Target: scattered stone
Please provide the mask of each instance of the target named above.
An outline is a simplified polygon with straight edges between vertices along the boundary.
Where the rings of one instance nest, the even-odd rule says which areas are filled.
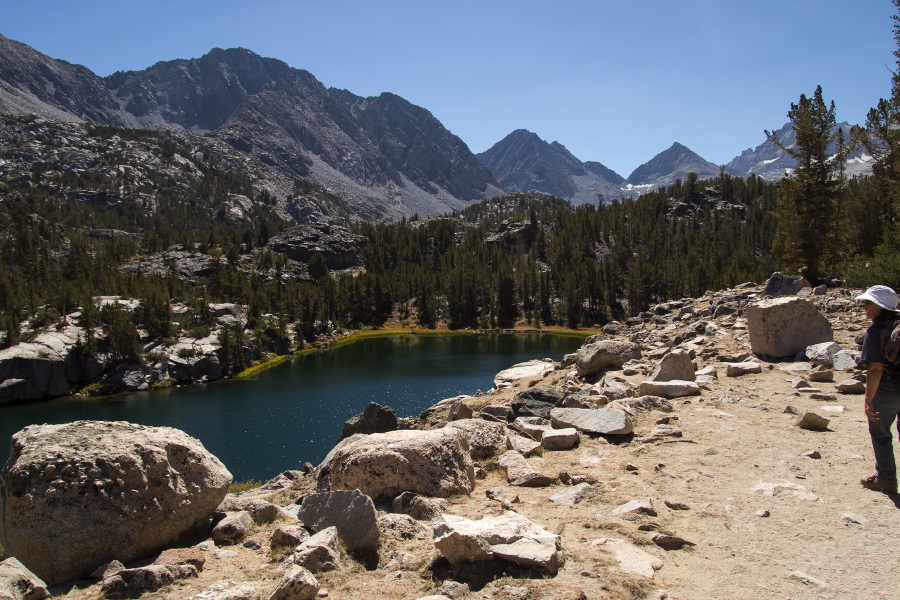
[[[685,503],[679,501],[669,500],[664,500],[664,504],[671,510],[690,510],[690,506]]]
[[[354,434],[362,434],[383,433],[395,430],[397,429],[398,423],[395,411],[390,407],[371,402],[366,407],[363,412],[349,419],[344,423],[338,442],[349,437]]]
[[[783,412],[787,414],[799,415],[799,410],[798,408],[791,405],[787,405],[789,406],[786,406]]]
[[[618,369],[631,360],[639,360],[641,356],[640,346],[631,342],[612,340],[602,340],[584,344],[576,353],[576,372],[579,377],[587,377],[609,368]]]
[[[431,521],[439,517],[446,509],[446,501],[436,498],[428,498],[420,496],[411,492],[404,492],[396,497],[392,503],[392,512],[405,514],[416,520]]]
[[[549,411],[562,402],[565,397],[563,390],[557,387],[535,387],[518,392],[513,398],[511,405],[513,412],[516,416],[535,417],[548,418]]]
[[[833,333],[829,323],[812,302],[796,297],[789,297],[761,301],[747,307],[746,313],[751,350],[754,354],[775,357],[791,357],[806,349],[808,345],[833,341]]]
[[[258,584],[250,581],[238,582],[223,580],[212,584],[205,591],[190,597],[189,600],[254,600],[258,598],[259,594]]]
[[[810,398],[812,399],[824,401],[835,401],[838,399],[835,395],[818,392],[814,392],[810,394]]]
[[[498,459],[498,463],[506,472],[508,481],[511,485],[527,487],[545,487],[551,484],[551,478],[534,470],[523,456],[514,450],[509,450]]]
[[[262,544],[259,541],[250,539],[244,542],[243,547],[253,550],[259,550],[262,548]]]
[[[259,524],[265,524],[272,523],[278,519],[282,519],[288,516],[279,506],[263,500],[253,500],[245,505],[244,510],[249,513],[254,523]]]
[[[338,535],[347,550],[352,553],[373,553],[377,551],[380,541],[380,535],[377,522],[377,515],[372,499],[358,490],[339,490],[330,492],[309,494],[304,497],[298,517],[302,523],[316,532],[332,526],[337,528]]]
[[[15,558],[10,557],[0,562],[0,597],[4,600],[43,600],[51,596],[45,583],[30,571],[19,561]]]
[[[842,513],[841,517],[843,521],[847,522],[862,525],[866,525],[867,521],[863,516],[853,513]]]
[[[212,553],[212,558],[216,560],[223,560],[231,558],[238,556],[238,552],[233,550],[216,549]]]
[[[194,566],[198,572],[202,571],[206,560],[202,551],[195,548],[175,548],[165,550],[155,559],[153,564],[160,565],[180,565],[189,564]],[[115,573],[111,573],[103,577],[104,579],[108,576]]]
[[[822,581],[798,570],[790,573],[790,578],[808,585],[814,585],[820,588],[827,588],[831,586],[823,580]]]
[[[341,565],[337,528],[329,527],[312,536],[298,547],[292,556],[293,563],[303,567],[314,573],[318,573],[336,570]]]
[[[311,600],[315,598],[320,588],[318,582],[312,573],[303,567],[295,564],[290,567],[276,587],[269,600]]]
[[[138,598],[144,593],[154,592],[173,583],[177,580],[192,577],[198,577],[197,569],[192,565],[153,565],[145,567],[130,569],[124,569],[102,581],[101,590],[106,599],[115,600]]]
[[[865,383],[855,378],[849,378],[837,384],[836,388],[838,392],[846,394],[865,394]]]
[[[839,415],[844,413],[844,406],[825,406],[821,407],[821,411],[831,415]]]
[[[656,426],[648,437],[639,439],[641,443],[648,443],[658,441],[665,438],[681,438],[683,434],[682,430],[671,425],[666,424],[662,424]]]
[[[811,345],[806,348],[805,354],[809,361],[814,365],[829,368],[833,366],[833,359],[836,354],[841,351],[841,347],[833,341]]]
[[[803,456],[813,459],[821,459],[821,453],[817,450],[813,450],[804,453]]]
[[[522,567],[538,570],[554,576],[565,562],[559,535],[553,534],[527,518],[514,512],[508,511],[499,517],[486,516],[476,521],[453,515],[445,514],[442,519],[434,523],[434,542],[437,549],[452,565],[497,559],[512,562]]]
[[[507,445],[508,449],[516,451],[526,457],[531,456],[537,449],[541,447],[541,443],[533,439],[518,435],[511,434],[508,436]]]
[[[801,276],[791,276],[782,274],[776,271],[767,281],[762,293],[763,296],[775,297],[792,296],[805,287],[811,287],[808,281]]]
[[[791,483],[760,483],[750,490],[762,492],[765,495],[773,497],[788,494],[803,500],[817,501],[819,498],[802,485]]]
[[[503,405],[490,405],[481,409],[479,416],[484,419],[505,423],[512,419],[512,410],[509,406]]]
[[[802,429],[813,430],[824,430],[828,427],[830,420],[810,411],[806,411],[796,422],[796,426]]]
[[[541,440],[545,432],[553,429],[550,421],[541,417],[535,417],[517,417],[512,425],[518,430],[524,433],[537,441]]]
[[[457,600],[465,596],[470,593],[470,588],[468,584],[449,580],[447,580],[440,585],[437,591],[441,594],[453,600]]]
[[[487,489],[485,492],[486,497],[490,499],[502,502],[507,502],[511,504],[520,502],[519,496],[509,492],[507,492],[501,488],[497,487]]]
[[[550,497],[551,501],[560,505],[573,506],[578,503],[596,493],[596,488],[587,483],[582,483],[565,489],[557,493]]]
[[[432,534],[431,528],[418,521],[409,515],[389,513],[379,517],[378,524],[382,535],[386,538],[399,541],[415,539],[420,540],[424,540],[430,538]]]
[[[551,411],[551,420],[554,427],[562,429],[567,428],[574,428],[581,432],[589,434],[618,435],[625,435],[634,431],[630,417],[626,414],[601,408],[596,410],[568,408],[558,408]]]
[[[672,403],[668,400],[662,397],[650,395],[644,395],[637,398],[629,398],[617,400],[616,403],[624,408],[632,410],[636,412],[645,412],[658,411],[668,413],[673,411]]]
[[[726,363],[726,377],[737,377],[749,374],[758,374],[762,372],[762,368],[759,363],[751,362],[742,362],[738,363]]]
[[[552,429],[544,433],[541,440],[541,444],[545,450],[552,451],[556,451],[569,450],[578,444],[579,440],[579,436],[578,431],[574,428],[566,428],[562,429]]]
[[[507,428],[502,424],[481,419],[452,420],[447,426],[462,431],[469,445],[470,453],[473,460],[478,460],[492,457],[498,453],[507,449]]]
[[[395,497],[406,490],[433,497],[447,497],[457,494],[470,494],[474,487],[474,469],[465,435],[457,429],[446,427],[430,431],[402,430],[365,436],[343,447],[335,453],[331,461],[330,483],[333,490],[358,490],[374,499],[383,496]]]
[[[707,376],[713,379],[718,379],[718,371],[714,366],[710,365],[701,369],[696,372],[696,376]]]
[[[290,547],[296,547],[309,539],[310,535],[308,531],[303,527],[298,525],[288,525],[276,528],[273,532],[270,541],[270,549],[275,550],[279,548]]]
[[[612,511],[612,515],[621,515],[629,513],[636,513],[645,514],[651,516],[657,516],[657,512],[653,506],[652,501],[650,498],[641,499],[632,501],[618,507]]]
[[[701,389],[697,383],[693,381],[683,381],[674,380],[666,382],[657,382],[645,381],[640,384],[638,388],[638,394],[645,395],[660,396],[666,398],[674,398],[697,395],[701,395]]]
[[[218,545],[226,545],[239,543],[248,535],[253,523],[252,519],[249,513],[245,511],[228,512],[225,518],[220,521],[213,529],[211,535],[214,542]]]
[[[636,574],[648,578],[653,578],[656,570],[662,568],[663,562],[650,554],[627,541],[619,539],[602,538],[594,541],[594,545],[605,547],[613,553],[623,571]]]
[[[454,402],[449,411],[447,419],[451,422],[463,419],[471,419],[474,415],[474,410],[465,403],[464,399],[457,400],[459,401]]]
[[[761,510],[756,513],[757,517],[765,518],[769,517],[771,514],[769,510]]]
[[[829,382],[833,381],[834,375],[834,370],[822,367],[817,367],[808,373],[809,380],[812,382]]]
[[[224,498],[232,479],[227,469],[195,439],[178,430],[165,427],[149,427],[123,422],[80,421],[62,425],[30,425],[12,436],[10,457],[2,473],[0,491],[0,545],[50,586],[90,575],[97,567],[117,558],[124,563],[153,555],[189,531],[204,524]]]
[[[538,360],[532,360],[517,364],[510,368],[502,371],[497,374],[494,379],[494,384],[495,388],[500,389],[511,387],[515,381],[523,378],[537,376],[544,376],[553,371],[555,367],[552,361]]]
[[[859,366],[859,362],[861,355],[859,352],[847,350],[840,350],[833,358],[833,365],[835,370],[844,371],[855,369]]]
[[[682,548],[685,546],[695,546],[696,544],[678,536],[664,533],[656,533],[651,537],[651,541],[658,546],[666,550],[677,550]]]
[[[670,381],[674,380],[685,381],[695,381],[695,369],[688,352],[681,350],[674,350],[662,358],[656,366],[651,372],[649,376],[649,381]]]

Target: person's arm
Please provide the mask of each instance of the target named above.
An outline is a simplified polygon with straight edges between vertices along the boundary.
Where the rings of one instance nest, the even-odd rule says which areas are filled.
[[[884,370],[884,364],[877,362],[872,362],[868,364],[866,384],[865,401],[865,413],[868,419],[872,421],[877,421],[879,413],[874,411],[872,402],[875,394],[879,386]]]

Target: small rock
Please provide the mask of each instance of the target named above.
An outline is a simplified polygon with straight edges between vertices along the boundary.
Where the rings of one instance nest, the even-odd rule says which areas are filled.
[[[827,394],[819,392],[815,392],[810,394],[810,398],[817,400],[826,401],[836,401],[837,399],[836,395]]]
[[[807,452],[802,455],[804,456],[813,459],[821,459],[821,455],[819,451],[817,450],[813,450]]]
[[[309,570],[297,565],[292,565],[278,584],[275,590],[268,600],[311,600],[316,597],[319,590],[319,584],[315,577]]]
[[[270,541],[270,548],[273,550],[285,547],[296,547],[309,539],[310,535],[306,529],[298,525],[280,526],[273,531]]]
[[[695,546],[696,544],[675,535],[660,533],[656,533],[650,538],[654,543],[664,549],[669,550],[675,550],[680,549],[685,546]]]
[[[760,363],[750,362],[742,362],[738,363],[728,363],[726,366],[726,377],[737,377],[749,374],[760,374],[762,370]]]
[[[577,430],[573,428],[564,428],[562,429],[553,429],[545,431],[541,439],[541,444],[547,451],[554,451],[569,450],[578,444],[579,439],[579,435]]]
[[[786,406],[783,412],[787,414],[799,415],[799,409],[793,406],[789,405],[787,406]]]
[[[657,513],[652,504],[652,500],[648,498],[632,501],[618,507],[612,511],[612,515],[620,515],[630,513],[637,513],[646,514],[652,516],[657,516]]]
[[[671,510],[690,510],[690,506],[687,504],[682,502],[671,500],[664,500],[664,504]]]
[[[837,391],[847,394],[865,394],[865,383],[854,378],[850,378],[839,383],[836,386]]]
[[[550,500],[555,503],[568,506],[573,506],[578,503],[596,493],[596,488],[587,483],[581,483],[572,487],[563,490],[550,497]]]
[[[868,522],[863,516],[853,513],[842,513],[842,520],[848,522],[864,525]]]
[[[592,542],[596,545],[605,547],[613,553],[619,563],[620,568],[624,571],[640,575],[652,579],[656,570],[662,568],[663,562],[627,541],[618,539],[605,539],[601,538]]]
[[[181,579],[192,577],[198,577],[197,569],[192,565],[152,565],[146,567],[122,570],[102,581],[101,590],[105,597],[111,600],[127,599],[140,597],[142,593],[154,592]]]
[[[813,577],[801,571],[797,570],[790,574],[790,578],[798,581],[805,584],[810,585],[814,585],[820,588],[827,588],[830,586],[826,582]]]
[[[98,579],[104,579],[117,573],[126,568],[119,560],[113,560],[99,567],[93,572],[91,574],[91,578]]]
[[[226,513],[226,517],[213,528],[211,536],[214,542],[218,545],[239,543],[247,536],[253,524],[252,518],[248,512],[244,511]]]
[[[509,450],[498,459],[498,464],[506,471],[508,480],[511,485],[529,487],[545,487],[551,484],[551,478],[533,469],[522,455],[513,450]]]
[[[817,430],[819,431],[827,429],[830,422],[830,420],[819,415],[813,412],[807,411],[796,421],[796,426],[802,429],[813,430]]]
[[[250,581],[238,582],[223,580],[212,584],[205,591],[190,597],[189,600],[255,600],[259,598],[258,584]]]
[[[770,511],[766,510],[761,510],[756,513],[757,517],[765,518],[769,517],[771,515]]]
[[[46,584],[29,570],[17,559],[11,557],[0,562],[0,597],[4,600],[43,600],[50,597]]]

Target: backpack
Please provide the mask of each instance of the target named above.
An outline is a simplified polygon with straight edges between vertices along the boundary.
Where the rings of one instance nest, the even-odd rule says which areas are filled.
[[[881,351],[887,363],[888,368],[892,371],[896,378],[900,373],[900,317],[896,317],[882,330],[881,339]]]

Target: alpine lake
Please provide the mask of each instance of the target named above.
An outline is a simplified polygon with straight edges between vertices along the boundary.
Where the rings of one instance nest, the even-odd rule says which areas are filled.
[[[398,417],[415,416],[442,399],[492,389],[495,374],[517,363],[547,357],[558,361],[584,344],[584,336],[544,334],[408,335],[364,338],[329,350],[297,356],[249,378],[95,398],[61,398],[43,402],[0,407],[0,466],[9,458],[11,435],[28,425],[86,420],[128,421],[142,425],[176,427],[197,438],[229,468],[235,481],[268,480],[284,470],[301,469],[304,462],[319,463],[334,445],[346,420],[360,413],[371,402],[393,407]]]

